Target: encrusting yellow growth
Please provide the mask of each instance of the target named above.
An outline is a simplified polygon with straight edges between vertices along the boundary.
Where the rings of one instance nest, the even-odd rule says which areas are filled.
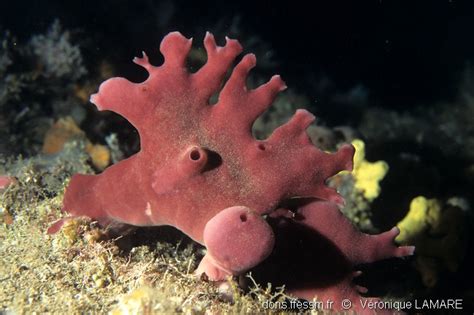
[[[352,173],[355,183],[354,185],[356,189],[361,192],[368,201],[372,201],[379,196],[381,189],[379,183],[385,176],[389,168],[388,164],[384,161],[369,162],[365,158],[365,143],[359,139],[355,139],[351,142],[355,149],[354,162],[354,169]]]
[[[464,211],[459,207],[448,203],[444,205],[436,199],[428,199],[422,196],[418,196],[412,200],[408,214],[397,225],[400,230],[400,234],[396,238],[396,243],[407,245],[415,245],[417,253],[415,264],[416,269],[420,272],[423,282],[426,287],[433,287],[437,284],[440,272],[446,269],[452,273],[457,270],[466,252],[465,221]]]
[[[421,195],[411,200],[410,209],[406,216],[396,225],[400,230],[400,234],[396,237],[396,241],[400,243],[408,243],[412,242],[417,238],[428,228],[437,229],[440,223],[441,210],[441,206],[438,200],[434,199],[427,199]]]
[[[55,154],[60,152],[63,148],[65,143],[73,139],[85,139],[86,143],[85,150],[91,158],[93,164],[97,169],[102,170],[106,168],[110,163],[111,158],[109,149],[106,146],[98,144],[93,144],[86,138],[85,134],[77,125],[71,117],[64,117],[66,118],[61,118],[55,123],[51,127],[47,132],[45,136],[42,151],[47,154]]]
[[[135,289],[120,299],[117,307],[110,312],[111,315],[139,314],[152,314],[153,309],[153,305],[157,303],[156,299],[156,295],[152,288],[147,286],[143,286]]]
[[[111,157],[110,151],[105,145],[97,144],[93,144],[89,142],[87,142],[85,150],[91,158],[93,164],[97,169],[102,170],[106,168],[110,163]]]

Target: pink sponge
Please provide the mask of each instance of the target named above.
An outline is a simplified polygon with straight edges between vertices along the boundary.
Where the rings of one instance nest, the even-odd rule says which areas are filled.
[[[311,203],[296,210],[302,219],[270,219],[287,221],[290,228],[285,230],[275,225],[277,236],[288,230],[290,240],[294,232],[303,232],[303,241],[297,238],[287,251],[304,243],[304,252],[310,255],[296,271],[306,276],[290,281],[288,287],[297,295],[311,299],[316,294],[340,297],[350,286],[350,272],[354,263],[410,254],[412,250],[408,248],[397,248],[391,243],[396,230],[373,238],[357,232],[339,213],[336,205],[343,206],[343,198],[325,184],[327,179],[342,170],[351,170],[354,148],[346,144],[333,154],[323,152],[314,146],[306,132],[307,127],[314,121],[314,116],[305,110],[299,109],[289,121],[275,130],[267,139],[258,140],[253,137],[251,129],[254,122],[272,103],[278,93],[287,88],[279,75],[273,76],[267,83],[250,90],[246,84],[248,73],[257,64],[254,54],[246,54],[234,68],[229,78],[223,82],[235,58],[243,51],[238,41],[227,38],[225,46],[218,47],[212,34],[206,34],[204,44],[208,57],[206,64],[195,73],[187,72],[185,61],[192,42],[176,31],[163,38],[160,48],[165,62],[159,67],[150,64],[147,56],[133,59],[135,63],[145,68],[149,75],[143,83],[134,83],[122,78],[112,78],[101,84],[98,92],[90,97],[99,110],[111,110],[125,117],[140,133],[141,150],[127,159],[113,165],[98,175],[74,175],[65,193],[63,209],[74,216],[88,216],[104,225],[130,224],[138,226],[169,225],[176,227],[198,242],[207,246],[208,252],[198,269],[218,281],[229,275],[239,274],[258,264],[269,255],[274,245],[274,237],[271,227],[261,218],[266,214],[277,218],[281,211],[275,211],[289,200],[307,198]],[[311,250],[327,243],[333,244],[329,253]],[[279,235],[275,243],[281,247],[289,242]],[[331,274],[317,264],[322,261],[334,270]],[[57,231],[64,220],[50,227],[49,233]],[[219,93],[217,104],[210,104],[209,99]],[[330,262],[329,257],[341,258]]]
[[[16,180],[14,177],[4,175],[0,175],[0,190],[4,189],[13,184],[17,181]]]
[[[212,35],[208,33],[203,41],[208,55],[208,62],[195,73],[188,73],[185,61],[192,42],[176,31],[163,38],[160,49],[164,56],[164,64],[158,67],[151,65],[146,55],[133,61],[148,70],[149,76],[143,83],[133,83],[123,78],[112,78],[101,84],[98,93],[91,96],[91,100],[101,110],[112,110],[128,119],[139,130],[141,150],[129,158],[111,166],[99,175],[74,175],[65,193],[63,209],[75,216],[89,216],[104,225],[117,222],[140,226],[172,225],[202,244],[204,228],[209,221],[224,209],[235,206],[245,206],[261,216],[274,211],[283,200],[300,196],[312,197],[343,204],[342,198],[325,184],[326,180],[341,170],[352,168],[353,147],[347,144],[334,154],[322,152],[312,144],[305,130],[313,121],[315,116],[304,110],[298,110],[288,122],[275,130],[267,140],[256,140],[251,133],[252,124],[270,105],[279,92],[287,88],[279,76],[273,76],[269,82],[253,90],[246,88],[247,73],[257,64],[254,54],[245,55],[222,87],[225,76],[234,59],[243,50],[237,41],[227,38],[225,47],[218,47]],[[216,105],[209,104],[210,97],[220,91]],[[56,224],[50,231],[58,230]]]

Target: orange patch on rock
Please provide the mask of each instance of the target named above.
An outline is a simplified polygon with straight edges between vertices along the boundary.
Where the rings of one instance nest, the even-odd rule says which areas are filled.
[[[46,133],[42,150],[46,154],[54,154],[58,153],[63,149],[66,142],[76,139],[79,140],[86,140],[86,145],[85,150],[91,158],[93,164],[97,169],[102,170],[110,164],[110,151],[106,146],[98,144],[94,144],[88,140],[84,132],[77,125],[71,117],[64,117],[66,118],[61,118],[55,123],[51,127]]]

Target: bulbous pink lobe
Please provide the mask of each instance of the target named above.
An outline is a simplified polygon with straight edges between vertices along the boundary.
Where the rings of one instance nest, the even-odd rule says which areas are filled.
[[[236,206],[225,209],[220,212],[207,223],[204,232],[204,244],[212,261],[219,267],[233,274],[240,274],[255,266],[266,258],[272,251],[274,244],[274,235],[272,229],[262,217],[248,208],[243,206]]]

